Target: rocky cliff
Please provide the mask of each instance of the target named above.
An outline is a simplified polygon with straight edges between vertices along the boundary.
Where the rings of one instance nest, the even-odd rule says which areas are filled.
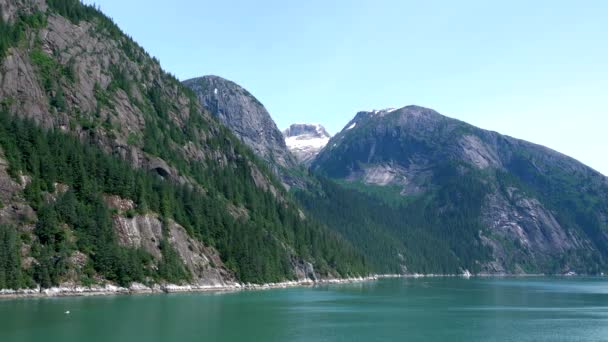
[[[245,89],[233,82],[217,76],[204,76],[182,82],[195,93],[201,105],[215,116],[260,157],[268,162],[273,171],[287,183],[291,183],[287,174],[284,169],[292,169],[296,167],[296,161],[286,146],[283,136],[263,104]]]
[[[287,146],[301,164],[309,166],[316,156],[327,144],[331,136],[322,125],[316,124],[293,124],[283,132]]]

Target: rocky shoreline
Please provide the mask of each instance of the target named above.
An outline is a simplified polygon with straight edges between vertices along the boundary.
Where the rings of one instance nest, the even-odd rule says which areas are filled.
[[[0,299],[21,298],[33,298],[89,296],[124,295],[151,294],[192,293],[203,292],[226,292],[273,289],[308,286],[309,287],[321,285],[355,283],[371,281],[386,278],[428,278],[451,277],[461,277],[467,279],[473,277],[539,277],[548,276],[544,274],[498,274],[482,273],[473,275],[469,273],[455,274],[414,274],[384,274],[359,277],[319,279],[315,280],[307,279],[262,284],[238,283],[211,285],[204,285],[190,284],[186,285],[166,284],[155,284],[151,286],[135,283],[128,287],[122,287],[110,284],[85,287],[87,286],[69,285],[44,289],[39,288],[14,290],[10,289],[0,289]],[[581,275],[564,274],[552,276],[556,277],[562,277],[585,276]]]
[[[0,290],[0,298],[34,298],[57,297],[82,296],[124,295],[147,294],[176,293],[201,292],[227,292],[249,290],[259,290],[318,285],[363,282],[376,280],[380,278],[401,277],[403,275],[373,275],[364,277],[338,278],[324,279],[314,280],[308,279],[262,284],[244,284],[240,283],[209,285],[201,285],[191,284],[187,285],[165,284],[156,284],[149,286],[139,283],[135,283],[128,287],[122,287],[110,284],[93,286],[88,287],[84,286],[63,286],[44,289],[37,288],[31,289],[19,289],[17,290],[5,289]]]

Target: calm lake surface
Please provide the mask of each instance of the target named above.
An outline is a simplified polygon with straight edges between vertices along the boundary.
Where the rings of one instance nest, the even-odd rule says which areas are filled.
[[[60,341],[64,342],[113,341],[608,341],[608,279],[594,278],[421,278],[417,279],[386,279],[365,283],[216,294],[180,294],[37,299],[0,299],[0,341]],[[68,309],[72,314],[63,314]]]

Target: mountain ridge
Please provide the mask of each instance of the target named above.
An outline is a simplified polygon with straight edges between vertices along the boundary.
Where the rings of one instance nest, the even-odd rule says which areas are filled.
[[[352,187],[368,192],[377,187],[395,190],[393,199],[430,198],[449,189],[453,190],[451,195],[468,196],[467,190],[445,181],[451,178],[458,179],[480,189],[479,198],[469,197],[471,209],[464,209],[457,201],[444,204],[462,213],[472,210],[466,217],[468,226],[478,225],[483,233],[469,237],[479,245],[489,247],[494,253],[487,261],[476,260],[484,265],[480,270],[491,273],[568,272],[572,267],[583,273],[605,266],[608,223],[607,217],[608,189],[605,176],[574,159],[546,147],[478,128],[461,121],[446,117],[433,110],[417,106],[408,106],[388,111],[358,112],[339,134],[335,135],[312,163],[312,169]]]
[[[263,104],[248,91],[237,84],[222,77],[211,75],[184,80],[182,83],[194,92],[202,106],[215,116],[260,157],[266,161],[275,174],[279,176],[287,186],[293,185],[295,182],[284,169],[296,168],[297,162],[286,146],[282,134]]]

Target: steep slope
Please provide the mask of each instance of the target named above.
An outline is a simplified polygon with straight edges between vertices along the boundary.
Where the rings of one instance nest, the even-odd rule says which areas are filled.
[[[399,210],[384,215],[389,223],[392,216],[402,217],[401,223],[381,224],[387,232],[406,245],[411,252],[413,247],[402,234],[409,234],[412,240],[425,233],[449,250],[451,255],[439,265],[492,273],[532,273],[541,272],[558,273],[572,271],[583,273],[605,272],[608,253],[608,180],[604,176],[573,159],[547,148],[475,127],[460,121],[445,117],[430,109],[414,106],[404,108],[358,113],[341,132],[334,136],[312,164],[314,170]],[[404,265],[411,266],[413,261],[405,259]],[[352,240],[357,247],[362,243]]]
[[[284,138],[266,109],[251,93],[235,83],[217,76],[204,76],[184,81],[183,84],[191,89],[196,95],[202,106],[215,116],[261,158],[267,161],[272,170],[288,184],[292,183],[285,169],[292,169],[297,167],[297,162],[286,146]]]
[[[52,286],[66,282],[88,284],[109,281],[125,285],[134,282],[171,282],[213,285],[236,281],[264,282],[307,277],[338,276],[365,272],[365,265],[349,245],[314,221],[303,219],[297,206],[265,165],[227,129],[199,105],[197,97],[172,76],[161,69],[159,64],[100,12],[75,0],[1,1],[0,50],[0,105],[2,113],[0,143],[3,155],[0,183],[4,191],[0,208],[1,242],[20,252],[9,265],[0,264],[0,273],[18,263],[21,275],[0,286]]]
[[[287,147],[294,155],[300,163],[308,166],[320,151],[327,143],[331,137],[322,125],[316,124],[293,124],[283,132],[283,133]]]

